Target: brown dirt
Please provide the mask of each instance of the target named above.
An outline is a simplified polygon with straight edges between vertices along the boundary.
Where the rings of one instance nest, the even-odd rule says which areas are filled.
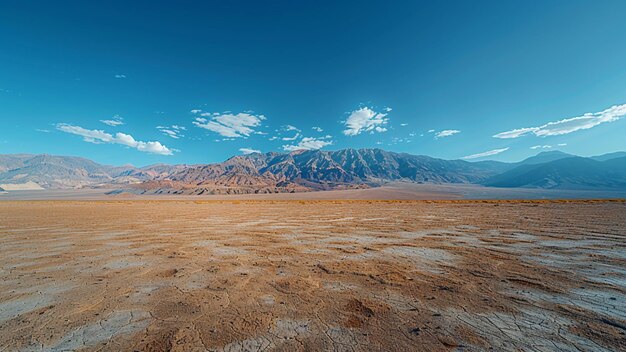
[[[70,201],[0,202],[0,351],[54,351],[71,350],[102,351],[201,351],[326,350],[344,351],[458,350],[626,350],[626,204],[622,201],[483,201],[121,201]]]

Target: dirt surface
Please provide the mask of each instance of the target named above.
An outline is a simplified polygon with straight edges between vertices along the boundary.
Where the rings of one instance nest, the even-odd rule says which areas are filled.
[[[119,201],[82,201],[0,202],[0,351],[145,351],[297,351],[301,350],[367,351],[442,350],[609,351],[626,350],[626,206],[625,202],[392,201]]]
[[[407,182],[394,182],[384,186],[365,189],[338,190],[290,193],[226,195],[212,195],[146,194],[145,195],[112,189],[50,189],[34,191],[13,191],[0,194],[0,201],[29,200],[116,200],[120,199],[145,200],[338,200],[414,200],[493,199],[626,199],[626,190],[571,190],[528,188],[500,188],[466,184],[423,184]]]

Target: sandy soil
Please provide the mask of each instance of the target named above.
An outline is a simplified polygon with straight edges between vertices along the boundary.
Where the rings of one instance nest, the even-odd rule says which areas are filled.
[[[326,201],[119,201],[76,201],[0,202],[0,351],[126,351],[221,351],[310,350],[359,351],[448,350],[607,351],[626,350],[626,202],[610,202]]]

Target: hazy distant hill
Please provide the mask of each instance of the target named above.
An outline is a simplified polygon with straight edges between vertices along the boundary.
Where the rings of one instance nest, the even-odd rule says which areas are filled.
[[[616,152],[604,154],[602,155],[590,157],[593,159],[599,161],[605,161],[619,158],[626,157],[626,152],[620,151],[621,152]]]
[[[142,177],[141,172],[145,169],[138,169],[132,166],[123,166],[119,167],[103,165],[84,158],[67,156],[18,154],[14,155],[0,155],[0,184],[25,184],[33,182],[45,188],[72,188],[114,183],[137,183],[164,174],[158,172],[151,176]],[[145,172],[150,173],[152,167],[146,167]],[[177,166],[168,166],[168,168],[174,168]]]
[[[544,163],[522,165],[486,180],[484,184],[488,186],[499,187],[528,187],[551,188],[582,189],[601,188],[605,189],[614,188],[626,188],[626,157],[610,159],[606,161],[598,161],[590,158],[576,157],[568,157]]]
[[[518,166],[521,165],[532,165],[545,163],[565,158],[574,157],[575,155],[570,154],[559,151],[548,151],[546,152],[542,152],[536,155],[523,160],[523,161],[514,164]]]
[[[106,182],[112,180],[112,178],[106,167],[84,158],[47,155],[23,155],[4,155],[0,157],[0,183],[19,184],[30,182],[34,182],[45,188],[54,188],[77,187],[88,185],[98,182]]]
[[[626,153],[616,153],[590,158],[583,158],[560,152],[545,152],[516,163],[507,163],[492,161],[470,162],[459,160],[444,160],[421,155],[391,152],[379,149],[346,149],[335,151],[304,150],[287,153],[258,153],[233,157],[221,163],[194,165],[175,165],[159,164],[138,168],[130,165],[120,166],[101,165],[85,158],[60,156],[19,154],[13,155],[0,155],[0,183],[15,188],[37,185],[48,188],[102,187],[115,188],[133,188],[135,192],[205,194],[297,192],[313,190],[374,187],[392,181],[400,181],[420,183],[460,183],[507,187],[569,188],[573,189],[594,188],[626,188]]]

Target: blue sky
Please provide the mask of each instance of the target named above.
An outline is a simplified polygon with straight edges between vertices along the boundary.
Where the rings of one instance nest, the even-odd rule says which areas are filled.
[[[387,1],[371,2],[299,1],[105,2],[0,1],[0,153],[44,153],[82,156],[107,164],[204,163],[221,161],[233,155],[256,150],[264,152],[310,148],[335,149],[372,147],[451,159],[516,161],[542,151],[555,149],[587,156],[626,149],[626,32],[626,1],[561,1]]]

